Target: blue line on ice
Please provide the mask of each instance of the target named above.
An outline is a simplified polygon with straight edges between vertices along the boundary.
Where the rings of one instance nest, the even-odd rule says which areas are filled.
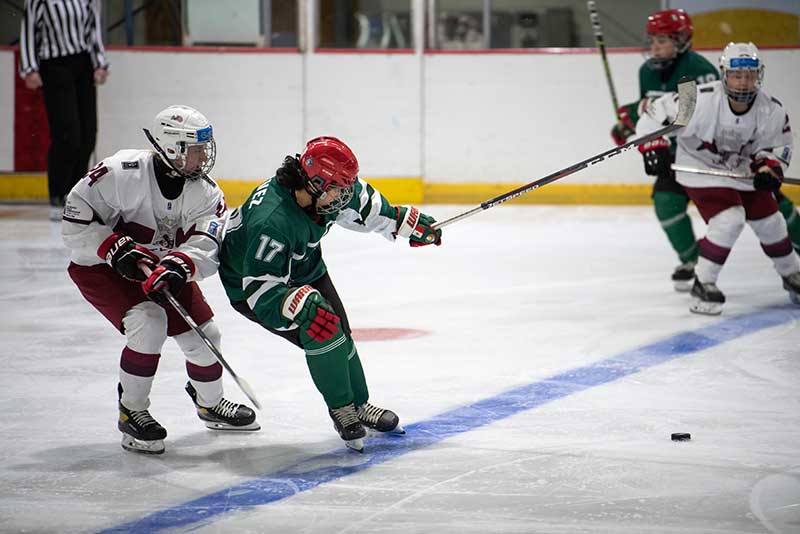
[[[439,414],[427,420],[405,425],[406,436],[380,436],[369,439],[363,456],[341,447],[332,452],[317,456],[285,469],[193,500],[158,511],[136,520],[107,529],[102,533],[153,533],[171,529],[194,528],[209,524],[224,514],[281,500],[429,446],[458,434],[471,431],[522,412],[591,388],[605,384],[671,360],[697,352],[758,331],[800,319],[800,311],[794,306],[768,309],[729,318],[693,331],[683,332],[652,344],[637,348],[585,366],[568,370],[540,381],[518,387],[489,398]]]

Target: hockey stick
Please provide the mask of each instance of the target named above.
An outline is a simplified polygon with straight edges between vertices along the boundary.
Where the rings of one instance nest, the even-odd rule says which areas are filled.
[[[697,97],[696,82],[684,76],[678,84],[678,94],[679,102],[678,115],[673,123],[644,136],[632,140],[624,144],[596,155],[530,183],[493,198],[468,211],[432,225],[433,229],[439,229],[515,198],[584,169],[627,150],[668,134],[685,126],[691,118],[694,112]],[[435,236],[430,234],[428,240],[432,242]]]
[[[701,169],[685,166],[673,164],[671,167],[674,171],[708,175],[726,177],[742,180],[752,180],[753,176],[738,173],[708,169]],[[782,181],[784,184],[795,185],[800,185],[800,178],[783,177]]]
[[[594,0],[588,0],[587,5],[589,13],[592,27],[594,34],[596,45],[600,53],[611,98],[615,116],[618,121],[621,119],[619,112],[619,105],[607,57],[602,29],[600,25],[599,18]]]
[[[259,411],[262,407],[256,398],[253,390],[249,384],[242,378],[237,375],[226,361],[219,350],[203,331],[199,327],[183,306],[177,300],[168,289],[164,289],[163,292],[169,302],[175,310],[201,339],[217,359],[233,378],[239,387]],[[152,273],[147,266],[142,265],[143,272],[148,276]]]

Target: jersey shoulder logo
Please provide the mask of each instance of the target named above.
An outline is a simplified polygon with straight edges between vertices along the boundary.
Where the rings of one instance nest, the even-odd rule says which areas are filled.
[[[125,161],[121,163],[123,171],[124,170],[139,169],[139,162],[137,161]]]

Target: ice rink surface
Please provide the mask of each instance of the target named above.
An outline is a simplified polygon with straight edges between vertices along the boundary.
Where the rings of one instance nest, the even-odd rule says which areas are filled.
[[[163,456],[146,456],[123,452],[116,424],[117,368],[124,339],[80,295],[67,276],[68,253],[61,243],[58,224],[47,221],[45,206],[0,206],[0,392],[0,532],[401,533],[800,533],[800,308],[791,305],[779,279],[748,227],[735,246],[718,284],[729,299],[721,317],[690,315],[688,295],[674,292],[668,276],[677,263],[650,207],[499,207],[446,228],[444,246],[417,249],[336,227],[323,241],[327,265],[348,310],[374,403],[396,410],[409,433],[402,437],[367,438],[364,455],[346,450],[334,430],[298,349],[242,318],[229,307],[217,277],[201,283],[223,333],[223,351],[232,367],[252,385],[265,409],[258,414],[263,430],[254,434],[214,433],[203,426],[183,388],[186,378],[183,357],[172,339],[166,343],[152,393],[151,412],[169,432]],[[470,206],[428,206],[424,209],[441,220]],[[226,397],[239,402],[246,400],[226,374]],[[418,335],[386,339],[389,329],[410,329]],[[672,442],[671,432],[690,432],[691,442]],[[694,212],[695,229],[701,236],[705,229]]]

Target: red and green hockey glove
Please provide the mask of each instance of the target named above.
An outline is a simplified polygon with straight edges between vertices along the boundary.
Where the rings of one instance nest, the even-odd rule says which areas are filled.
[[[419,211],[416,207],[410,206],[398,206],[396,218],[397,220],[396,235],[408,238],[410,246],[416,247],[434,244],[438,246],[442,245],[442,231],[431,226],[436,222],[434,218]]]
[[[340,319],[326,300],[317,290],[307,284],[298,288],[293,288],[285,295],[281,308],[282,315],[296,324],[313,340],[317,342],[323,342],[330,339],[339,332],[339,325]]]

